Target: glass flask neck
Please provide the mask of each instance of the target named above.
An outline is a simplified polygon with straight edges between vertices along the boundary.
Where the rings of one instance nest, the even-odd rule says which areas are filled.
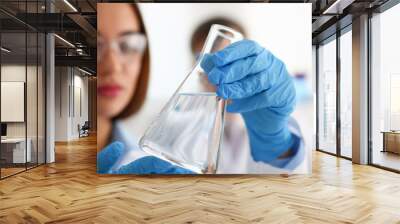
[[[217,24],[213,24],[211,27],[204,44],[197,64],[198,65],[200,64],[205,54],[213,53],[217,51],[221,50],[230,44],[239,41],[243,39],[243,35],[239,32],[229,27],[223,25]]]
[[[203,70],[200,65],[203,59],[205,54],[213,53],[222,49],[233,43],[243,39],[243,35],[240,33],[228,27],[222,25],[214,24],[211,27],[200,54],[199,59],[196,63],[193,69],[186,77],[179,87],[176,93],[198,93],[215,94],[215,86],[208,82],[207,76]]]

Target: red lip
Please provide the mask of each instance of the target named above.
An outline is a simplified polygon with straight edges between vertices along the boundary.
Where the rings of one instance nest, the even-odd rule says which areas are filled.
[[[104,86],[99,86],[97,89],[98,94],[102,96],[109,97],[115,97],[119,95],[122,89],[122,87],[118,85],[102,85]]]

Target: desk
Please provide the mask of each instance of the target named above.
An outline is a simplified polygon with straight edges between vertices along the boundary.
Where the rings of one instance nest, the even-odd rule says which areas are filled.
[[[31,162],[31,139],[27,137],[27,141],[26,153],[25,150],[25,138],[4,138],[6,139],[1,139],[1,155],[2,159],[5,159],[6,163],[20,163]]]
[[[400,154],[400,132],[396,131],[384,131],[380,133],[383,133],[383,151],[381,152],[390,152],[398,154]]]

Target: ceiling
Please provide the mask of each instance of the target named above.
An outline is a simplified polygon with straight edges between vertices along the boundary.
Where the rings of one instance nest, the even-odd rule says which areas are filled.
[[[44,32],[52,32],[56,33],[55,43],[56,65],[67,65],[78,66],[94,73],[96,72],[96,28],[97,24],[96,9],[96,0],[47,0],[47,6],[45,0],[0,0],[0,25],[2,32],[1,38],[3,46],[12,51],[8,53],[2,51],[2,55],[7,55],[1,59],[6,60],[12,63],[24,63],[27,57],[29,63],[30,59],[37,57],[36,51],[41,51],[45,45],[41,43],[37,44],[37,35]],[[38,38],[43,41],[43,34]]]
[[[371,12],[380,6],[389,1],[390,0],[311,0],[306,2],[312,2],[313,15],[312,20],[312,30],[313,44],[317,44],[336,33],[338,29],[339,30],[351,24],[353,17],[356,17],[363,13]]]

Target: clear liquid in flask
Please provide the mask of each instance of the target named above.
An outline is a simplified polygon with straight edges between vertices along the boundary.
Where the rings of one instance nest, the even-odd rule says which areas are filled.
[[[180,93],[175,96],[153,122],[146,133],[146,139],[142,139],[140,143],[142,149],[155,156],[199,173],[215,173],[217,164],[218,152],[221,141],[223,125],[223,116],[225,109],[225,101],[220,98],[213,92],[206,92],[204,93]]]

